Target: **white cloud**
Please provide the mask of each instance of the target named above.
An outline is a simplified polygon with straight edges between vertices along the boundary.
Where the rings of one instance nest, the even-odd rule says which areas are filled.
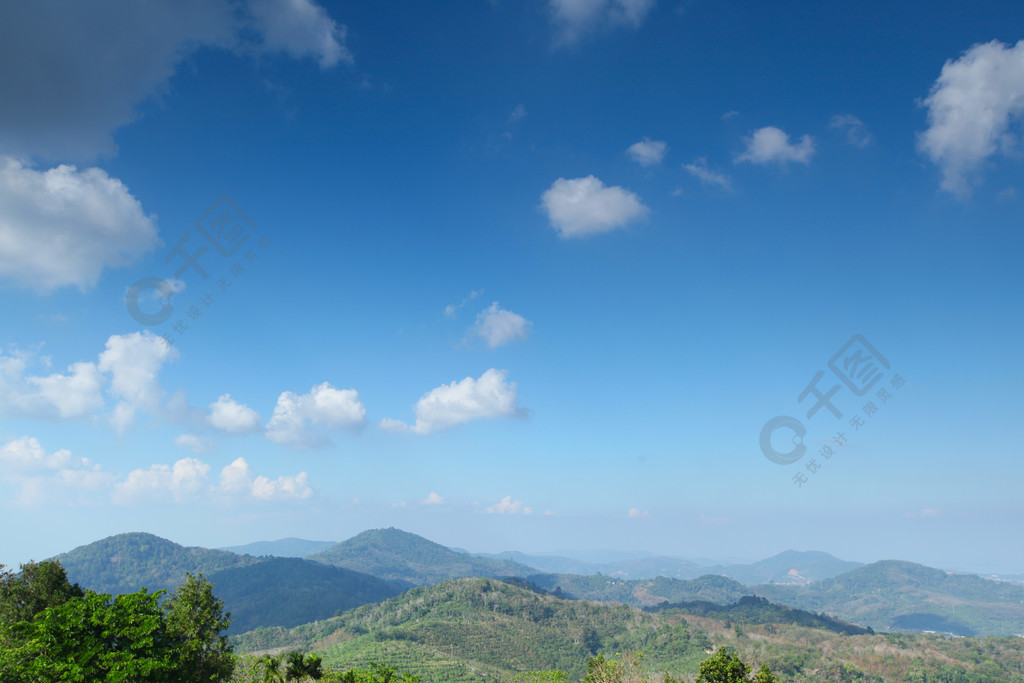
[[[542,204],[552,225],[562,238],[577,237],[606,232],[621,227],[646,215],[648,210],[636,194],[617,186],[607,187],[594,175],[583,178],[570,179],[558,178],[542,196]]]
[[[808,135],[804,135],[798,144],[791,144],[788,135],[779,128],[768,126],[756,130],[751,137],[746,139],[747,145],[746,152],[737,157],[737,162],[748,162],[763,165],[774,163],[784,165],[789,162],[808,164],[815,151],[813,138]]]
[[[516,384],[506,381],[507,371],[492,369],[487,370],[479,379],[468,378],[435,388],[420,398],[415,407],[416,423],[409,425],[398,420],[386,418],[379,423],[380,428],[392,431],[410,431],[420,434],[429,434],[476,419],[502,417],[514,417],[523,415],[523,409],[517,405]]]
[[[627,155],[634,161],[643,166],[648,166],[661,163],[667,151],[668,147],[667,143],[663,141],[655,141],[645,137],[642,141],[634,143],[626,151]]]
[[[34,397],[28,399],[29,402],[35,402],[45,406],[52,406],[60,418],[71,418],[84,416],[95,412],[103,408],[104,402],[101,392],[103,384],[103,378],[95,364],[86,362],[79,362],[68,366],[68,375],[54,374],[44,377],[27,377],[28,384],[35,386],[37,391]],[[44,407],[41,412],[46,412]]]
[[[220,396],[216,402],[210,404],[210,414],[208,418],[209,423],[216,428],[229,433],[250,433],[259,430],[260,416],[256,411],[243,404],[234,401],[228,393]]]
[[[478,315],[472,331],[485,340],[490,348],[495,348],[519,339],[524,339],[527,335],[532,323],[516,313],[500,308],[498,301],[493,303]]]
[[[314,387],[309,394],[299,395],[286,391],[280,395],[266,430],[266,437],[275,442],[299,448],[307,448],[330,444],[329,439],[314,430],[314,425],[329,429],[343,429],[356,430],[362,428],[366,420],[366,410],[356,391],[352,389],[340,390],[325,382]]]
[[[0,462],[5,473],[14,472],[34,472],[46,470],[54,470],[72,466],[81,466],[87,461],[81,460],[73,460],[70,450],[62,449],[48,454],[36,438],[28,437],[22,437],[0,446]]]
[[[699,158],[690,164],[684,164],[683,167],[686,171],[699,180],[702,184],[707,185],[715,186],[728,191],[733,191],[732,182],[730,177],[722,173],[711,170],[708,166],[705,158]]]
[[[441,496],[435,492],[430,492],[428,496],[424,499],[419,502],[424,505],[441,505],[445,503],[445,499]]]
[[[571,43],[576,41],[586,32],[606,27],[620,26],[639,27],[655,4],[655,0],[550,0],[549,5],[553,20],[559,32],[558,43]]]
[[[530,515],[533,511],[531,507],[525,507],[522,501],[516,501],[512,500],[511,496],[506,496],[497,503],[487,508],[486,512],[490,514],[520,514]]]
[[[98,367],[100,371],[112,375],[110,392],[123,400],[115,409],[112,421],[116,429],[121,432],[132,425],[137,408],[157,413],[163,393],[157,377],[164,363],[178,359],[181,354],[162,339],[148,331],[112,336],[108,339],[105,351],[100,354]]]
[[[918,136],[918,149],[943,171],[942,189],[962,198],[968,197],[977,172],[985,160],[999,153],[1015,153],[1021,141],[1012,128],[1024,118],[1024,39],[1011,48],[998,41],[975,45],[955,61],[947,61],[923,104],[928,108],[928,129]]]
[[[44,172],[36,171],[9,157],[0,157],[0,277],[41,292],[50,291],[62,286],[73,285],[83,290],[94,286],[104,268],[125,266],[158,245],[159,241],[153,219],[145,215],[140,204],[122,183],[96,167],[79,171],[73,166],[62,165]]]
[[[174,443],[180,447],[189,449],[198,454],[203,453],[208,453],[214,449],[214,443],[212,439],[191,433],[182,434],[175,438]]]
[[[649,517],[649,511],[642,511],[637,508],[632,508],[628,510],[627,517],[631,519],[636,519],[645,518]]]
[[[32,68],[0,68],[0,151],[49,159],[84,161],[116,152],[112,131],[135,120],[138,105],[164,88],[182,60],[204,47],[230,48],[239,52],[282,51],[297,57],[314,56],[323,67],[352,59],[344,45],[345,28],[331,20],[320,6],[307,0],[253,0],[246,15],[245,5],[231,0],[151,0],[147,2],[36,0],[32,2],[0,4],[0,64],[25,64]]]
[[[322,69],[330,68],[341,62],[351,64],[354,60],[345,43],[347,30],[346,26],[336,23],[323,8],[310,0],[250,0],[250,11],[257,29],[263,36],[267,49],[283,51],[296,58],[315,57]]]
[[[183,458],[171,465],[156,464],[144,469],[133,470],[125,478],[114,485],[111,496],[113,503],[124,505],[143,502],[193,502],[205,500],[209,502],[272,501],[305,499],[314,495],[305,471],[293,476],[282,476],[275,479],[255,475],[245,458],[238,458],[222,469],[217,484],[211,482],[210,465],[196,458]]]
[[[113,479],[112,475],[106,473],[97,465],[84,458],[75,458],[70,451],[63,449],[48,454],[36,438],[22,437],[0,446],[0,480],[16,486],[18,493],[12,499],[20,505],[28,506],[44,502],[86,502],[96,492],[108,486]]]
[[[721,116],[721,120],[726,121],[730,120],[740,115],[737,110],[731,110],[726,112]]]
[[[872,135],[860,119],[850,114],[844,115],[834,115],[830,121],[830,127],[846,132],[847,143],[859,147],[864,147],[871,143],[872,139]]]
[[[302,499],[310,498],[313,494],[307,473],[302,472],[294,476],[282,476],[272,480],[264,476],[254,476],[248,463],[244,458],[238,458],[222,469],[220,477],[220,492],[226,495],[235,497],[252,498],[263,501],[272,501]]]
[[[112,496],[113,503],[126,504],[135,502],[172,500],[176,502],[181,502],[195,499],[208,487],[210,466],[196,458],[185,458],[175,462],[173,466],[162,464],[155,464],[146,469],[137,469],[130,472],[125,479],[115,484]]]

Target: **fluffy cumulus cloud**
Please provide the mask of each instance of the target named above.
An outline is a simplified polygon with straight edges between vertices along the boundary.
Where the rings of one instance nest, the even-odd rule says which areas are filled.
[[[421,504],[426,505],[441,505],[445,503],[445,499],[441,496],[435,492],[430,492],[428,496],[424,499],[420,501]]]
[[[829,126],[844,133],[848,143],[858,147],[864,147],[871,143],[872,137],[865,124],[858,118],[850,114],[836,115],[831,118]]]
[[[111,133],[136,118],[136,106],[163,88],[182,60],[203,47],[218,47],[242,52],[283,51],[295,57],[313,56],[324,67],[352,60],[344,45],[345,27],[332,21],[321,6],[309,0],[253,0],[247,4],[224,0],[152,0],[148,2],[37,0],[28,3],[0,3],[0,64],[32,64],[32,68],[0,69],[0,151],[61,161],[84,161],[116,152]]]
[[[585,33],[602,28],[620,26],[639,27],[655,4],[655,0],[550,0],[549,6],[552,18],[558,32],[558,43],[574,43]]]
[[[728,191],[733,190],[731,178],[727,175],[713,170],[708,166],[706,159],[702,158],[698,158],[692,164],[684,164],[683,167],[690,175],[696,178],[704,185],[716,187]]]
[[[313,491],[309,484],[309,477],[305,471],[293,476],[283,476],[273,479],[263,476],[254,476],[248,463],[244,458],[238,458],[221,470],[219,492],[228,496],[254,499],[262,501],[298,500],[312,498]]]
[[[473,333],[485,340],[489,348],[495,348],[526,337],[532,323],[520,315],[501,308],[498,302],[493,302],[488,308],[478,314],[473,330]]]
[[[232,399],[230,394],[224,394],[215,402],[210,405],[210,414],[207,421],[214,427],[229,433],[250,433],[259,430],[260,416],[256,411]]]
[[[218,481],[214,483],[210,475],[211,465],[194,458],[183,458],[172,465],[156,464],[144,469],[136,469],[114,484],[111,497],[114,503],[124,505],[146,502],[218,502],[273,501],[305,499],[314,495],[305,471],[293,476],[281,476],[276,479],[255,475],[245,458],[239,458],[223,468]]]
[[[333,20],[324,8],[309,0],[250,0],[250,9],[256,28],[263,36],[265,45],[268,49],[282,51],[296,58],[315,57],[322,68],[331,68],[340,62],[353,63],[353,57],[345,45],[347,28]]]
[[[111,375],[110,393],[122,400],[115,408],[112,422],[119,431],[123,431],[132,425],[137,410],[142,409],[154,413],[160,410],[163,391],[160,386],[158,375],[164,363],[180,358],[179,352],[152,333],[147,331],[121,335],[113,335],[108,339],[105,350],[99,355],[98,370]]]
[[[58,469],[74,464],[70,450],[62,449],[48,454],[38,440],[31,437],[22,437],[0,446],[0,462],[3,466],[3,472],[27,472]]]
[[[524,412],[517,402],[516,383],[507,381],[507,371],[492,369],[487,370],[478,380],[471,377],[435,388],[420,398],[414,409],[416,420],[412,426],[395,419],[383,419],[379,425],[384,429],[392,431],[410,431],[420,434],[431,434],[475,419],[522,416]]]
[[[72,284],[84,290],[95,285],[104,268],[127,265],[160,243],[152,217],[146,216],[140,204],[122,183],[96,168],[79,170],[72,166],[62,165],[46,171],[37,171],[9,157],[0,157],[0,278],[41,292]]]
[[[157,464],[133,470],[126,475],[114,475],[88,459],[75,457],[66,449],[48,452],[36,438],[25,436],[0,445],[0,502],[21,506],[115,502],[119,505],[159,502],[187,503],[204,502],[222,504],[309,499],[314,493],[307,473],[273,478],[254,474],[248,463],[241,457],[223,468],[218,481],[213,481],[210,464],[193,457],[179,459],[171,465]],[[203,438],[186,433],[176,440],[180,446],[191,447]]]
[[[16,492],[8,499],[21,505],[34,505],[45,501],[84,502],[110,485],[114,477],[87,459],[74,457],[70,451],[62,449],[49,453],[36,438],[26,436],[14,440],[0,446],[0,481],[13,486]]]
[[[559,178],[543,193],[541,205],[548,215],[549,221],[562,238],[580,237],[605,232],[623,227],[647,214],[648,209],[636,194],[618,186],[606,187],[601,180],[592,175],[584,178],[569,179]]]
[[[761,165],[774,164],[784,165],[790,162],[809,164],[811,159],[815,152],[814,139],[808,135],[804,135],[797,144],[790,143],[788,134],[776,127],[768,126],[756,130],[753,135],[746,139],[747,148],[745,152],[737,157],[737,162],[748,162]]]
[[[148,501],[167,501],[182,502],[194,500],[208,488],[210,465],[194,458],[185,458],[175,462],[173,466],[162,464],[155,464],[146,469],[139,469],[131,471],[126,478],[115,485],[112,495],[113,502],[120,504]]]
[[[632,144],[626,151],[627,155],[634,161],[642,166],[649,166],[661,163],[667,151],[668,147],[667,143],[663,141],[655,141],[645,137],[642,141]]]
[[[46,376],[27,378],[27,383],[36,390],[24,397],[30,407],[27,413],[37,415],[49,413],[51,407],[59,418],[72,418],[86,416],[103,408],[104,402],[101,392],[104,383],[101,373],[95,364],[87,362],[79,362],[68,366],[68,374],[57,373]]]
[[[1011,47],[997,41],[975,45],[955,61],[947,61],[924,103],[927,108],[928,129],[919,135],[917,148],[942,170],[942,189],[963,198],[968,197],[976,180],[975,175],[985,160],[999,153],[1019,154],[1019,127],[1024,115],[1024,39]]]
[[[267,438],[278,443],[298,448],[308,448],[330,444],[329,439],[314,428],[360,430],[366,423],[366,409],[355,389],[340,390],[325,382],[313,387],[309,394],[299,395],[287,390],[280,395],[265,433]]]
[[[132,425],[138,409],[160,415],[170,412],[161,402],[164,394],[159,382],[159,374],[164,364],[179,357],[179,352],[148,331],[109,337],[104,351],[100,353],[97,362],[77,362],[70,365],[65,372],[38,376],[30,374],[32,364],[48,364],[48,358],[40,358],[36,353],[16,351],[0,355],[0,413],[38,418],[66,419],[97,416],[105,407],[104,391],[118,401],[110,419],[120,431]]]
[[[506,496],[495,504],[487,508],[486,512],[490,514],[532,514],[532,508],[524,506],[523,501],[513,500],[511,496]]]

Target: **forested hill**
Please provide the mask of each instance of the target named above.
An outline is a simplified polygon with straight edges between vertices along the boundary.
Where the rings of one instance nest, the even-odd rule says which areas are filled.
[[[536,573],[535,569],[511,561],[479,557],[458,552],[414,534],[393,528],[366,531],[325,551],[312,555],[308,559],[368,574],[409,587],[435,584],[448,579],[466,577],[525,576]]]
[[[696,600],[703,600],[722,604],[732,602],[751,593],[750,589],[728,577],[708,575],[688,580],[660,577],[652,579],[629,580],[601,575],[547,574],[534,574],[526,578],[534,584],[561,597],[589,600],[622,602],[637,607],[645,607],[665,603]]]
[[[414,589],[382,603],[360,607],[337,618],[292,629],[264,629],[232,639],[241,650],[252,651],[281,647],[311,649],[323,655],[325,664],[336,668],[363,667],[374,661],[386,661],[402,669],[419,671],[427,681],[473,680],[472,671],[507,681],[516,672],[555,668],[570,673],[570,681],[582,678],[589,657],[599,652],[613,653],[643,649],[645,661],[655,670],[681,670],[695,668],[704,657],[711,643],[698,631],[690,629],[681,618],[649,614],[630,607],[560,599],[528,587],[491,579],[459,579]]]
[[[194,547],[186,547],[151,534],[135,532],[116,535],[79,547],[55,557],[66,569],[69,580],[93,591],[113,594],[137,591],[144,587],[152,591],[176,586],[184,580],[186,572],[209,575],[223,569],[254,564],[258,559],[225,551]]]
[[[272,558],[264,559],[257,564],[235,567],[215,572],[207,577],[214,586],[216,595],[224,601],[225,607],[231,614],[230,633],[240,633],[262,626],[294,626],[320,619],[330,618],[342,612],[368,603],[379,602],[399,594],[403,589],[396,585],[368,575],[342,568],[297,558]]]
[[[833,577],[863,567],[861,563],[842,560],[824,552],[787,550],[772,557],[749,564],[736,564],[707,568],[704,573],[726,575],[746,585],[754,585],[767,583],[786,584],[804,584]]]
[[[986,634],[1007,636],[1024,633],[1024,587],[985,579],[971,575],[955,574],[909,562],[891,560],[873,563],[838,576],[803,587],[766,585],[754,587],[752,591],[773,601],[810,611],[823,612],[879,630],[931,630],[962,635]]]
[[[521,672],[557,669],[569,673],[568,682],[581,680],[587,658],[595,653],[614,658],[628,651],[642,651],[645,672],[666,672],[692,682],[702,660],[719,645],[735,648],[746,662],[769,665],[786,683],[923,683],[1001,683],[1024,680],[1024,638],[954,638],[926,635],[855,635],[859,630],[829,619],[812,628],[799,624],[815,615],[800,614],[754,599],[730,606],[708,608],[718,614],[699,614],[699,609],[672,607],[653,614],[623,605],[559,599],[521,583],[516,584],[490,579],[461,579],[412,590],[380,604],[366,605],[336,618],[291,629],[263,629],[231,639],[239,650],[249,652],[301,649],[323,655],[325,664],[337,669],[367,668],[372,661],[385,662],[400,670],[419,675],[424,682],[466,683],[484,680],[513,680]]]
[[[741,624],[788,624],[823,629],[847,635],[866,635],[874,633],[871,628],[864,628],[827,616],[772,603],[764,598],[753,596],[744,596],[734,603],[726,605],[705,601],[690,601],[674,603],[663,603],[654,607],[649,607],[645,610],[665,614],[694,615],[724,620]]]

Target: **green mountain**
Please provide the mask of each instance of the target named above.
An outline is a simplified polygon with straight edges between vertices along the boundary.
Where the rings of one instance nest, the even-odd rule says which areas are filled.
[[[296,558],[267,558],[255,564],[230,568],[215,572],[207,577],[214,585],[214,593],[225,602],[225,608],[231,615],[230,633],[241,633],[262,626],[294,626],[316,620],[330,618],[342,612],[364,604],[381,601],[399,594],[402,590],[395,585],[368,575],[341,568]]]
[[[804,587],[773,585],[756,586],[752,591],[771,600],[802,609],[825,613],[878,630],[928,630],[959,635],[1011,635],[1024,633],[1024,586],[992,581],[972,575],[955,574],[909,562],[897,561],[880,561]]]
[[[257,557],[273,556],[277,557],[302,558],[328,549],[334,546],[337,542],[327,541],[314,541],[291,537],[274,541],[259,541],[237,546],[225,547],[220,549],[238,554],[245,554]]]
[[[572,681],[581,679],[589,656],[642,649],[651,669],[695,670],[711,644],[700,632],[689,629],[681,618],[646,613],[628,606],[559,599],[530,587],[491,579],[475,578],[454,580],[415,589],[379,604],[363,606],[336,618],[291,629],[263,629],[231,639],[239,649],[250,652],[281,648],[314,649],[331,669],[365,668],[372,661],[381,661],[422,675],[425,681],[449,681],[478,680],[482,677],[508,680],[517,672],[542,669],[558,669],[568,672]]]
[[[661,577],[650,579],[629,580],[601,575],[545,574],[533,574],[526,578],[541,588],[557,595],[575,599],[620,602],[637,607],[645,607],[659,604],[695,600],[702,600],[719,603],[729,603],[751,593],[750,589],[725,576],[707,575],[696,579],[684,580]]]
[[[56,556],[52,559],[60,561],[66,570],[70,581],[97,592],[117,594],[136,591],[144,587],[151,591],[178,586],[187,573],[202,573],[207,576],[219,570],[254,564],[260,560],[226,551],[184,546],[148,533],[125,533],[109,537]]]
[[[311,555],[308,559],[368,574],[409,587],[435,584],[450,578],[520,576],[536,573],[535,569],[507,560],[485,558],[458,552],[414,534],[393,528],[366,531],[327,550]]]
[[[730,577],[748,586],[766,583],[793,584],[805,584],[837,576],[861,567],[862,563],[841,560],[827,553],[818,551],[800,551],[788,550],[772,557],[752,564],[722,566],[709,569],[704,573],[719,573]]]
[[[872,630],[853,625],[834,618],[772,603],[763,598],[754,596],[744,596],[734,603],[725,605],[704,601],[693,601],[674,603],[663,603],[645,610],[667,614],[694,615],[713,618],[741,624],[789,624],[823,629],[847,635],[865,635],[874,633]]]
[[[788,683],[1001,683],[1024,680],[1024,638],[953,638],[923,634],[873,635],[837,621],[746,597],[729,606],[673,606],[652,613],[621,605],[559,599],[521,581],[512,583],[489,579],[461,579],[415,589],[379,604],[364,606],[330,619],[289,629],[261,629],[231,638],[238,651],[256,653],[296,649],[317,652],[331,669],[367,668],[374,660],[420,676],[423,682],[513,681],[520,672],[557,669],[569,673],[569,681],[580,681],[588,658],[596,653],[615,659],[623,652],[642,651],[644,668],[649,674],[663,671],[692,682],[703,659],[720,645],[735,648],[744,660],[758,666],[766,663]]]

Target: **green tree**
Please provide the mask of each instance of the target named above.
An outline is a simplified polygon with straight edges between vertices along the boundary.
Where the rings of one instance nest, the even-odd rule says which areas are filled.
[[[174,649],[177,644],[167,633],[160,602],[162,592],[150,593],[144,590],[115,597],[88,591],[82,596],[42,610],[29,621],[18,622],[13,628],[18,640],[17,647],[4,648],[0,656],[0,679],[7,683],[63,681],[122,683],[141,681],[148,683],[170,683],[181,679],[174,677]]]
[[[620,655],[622,661],[607,659],[602,655],[598,655],[589,659],[584,683],[643,683],[646,679],[642,674],[641,667],[642,653],[637,652]]]
[[[330,680],[342,683],[419,683],[420,677],[407,672],[401,673],[388,666],[372,661],[368,670],[353,669],[330,677]]]
[[[197,577],[187,573],[185,581],[165,603],[167,630],[177,642],[177,668],[182,680],[191,682],[220,681],[230,678],[235,660],[232,654],[232,648],[223,634],[230,624],[230,614],[223,611],[223,602],[213,594],[213,586],[199,573]]]
[[[323,677],[322,664],[322,658],[316,655],[305,655],[300,652],[289,652],[286,657],[285,681],[297,681],[307,678],[314,680],[319,680]]]
[[[524,672],[517,674],[514,680],[526,683],[567,683],[568,679],[568,673],[561,671],[554,670],[550,671],[536,671]]]
[[[751,672],[750,667],[742,661],[736,653],[727,648],[720,648],[715,654],[701,663],[697,683],[750,683],[751,679],[754,683],[782,683],[764,664],[758,671],[753,680],[749,677]]]
[[[15,574],[0,565],[0,624],[12,624],[22,621],[27,621],[48,607],[60,605],[72,597],[84,597],[84,591],[76,584],[72,585],[67,578],[66,572],[59,562],[45,561],[38,563],[31,562],[21,565],[19,574]]]

